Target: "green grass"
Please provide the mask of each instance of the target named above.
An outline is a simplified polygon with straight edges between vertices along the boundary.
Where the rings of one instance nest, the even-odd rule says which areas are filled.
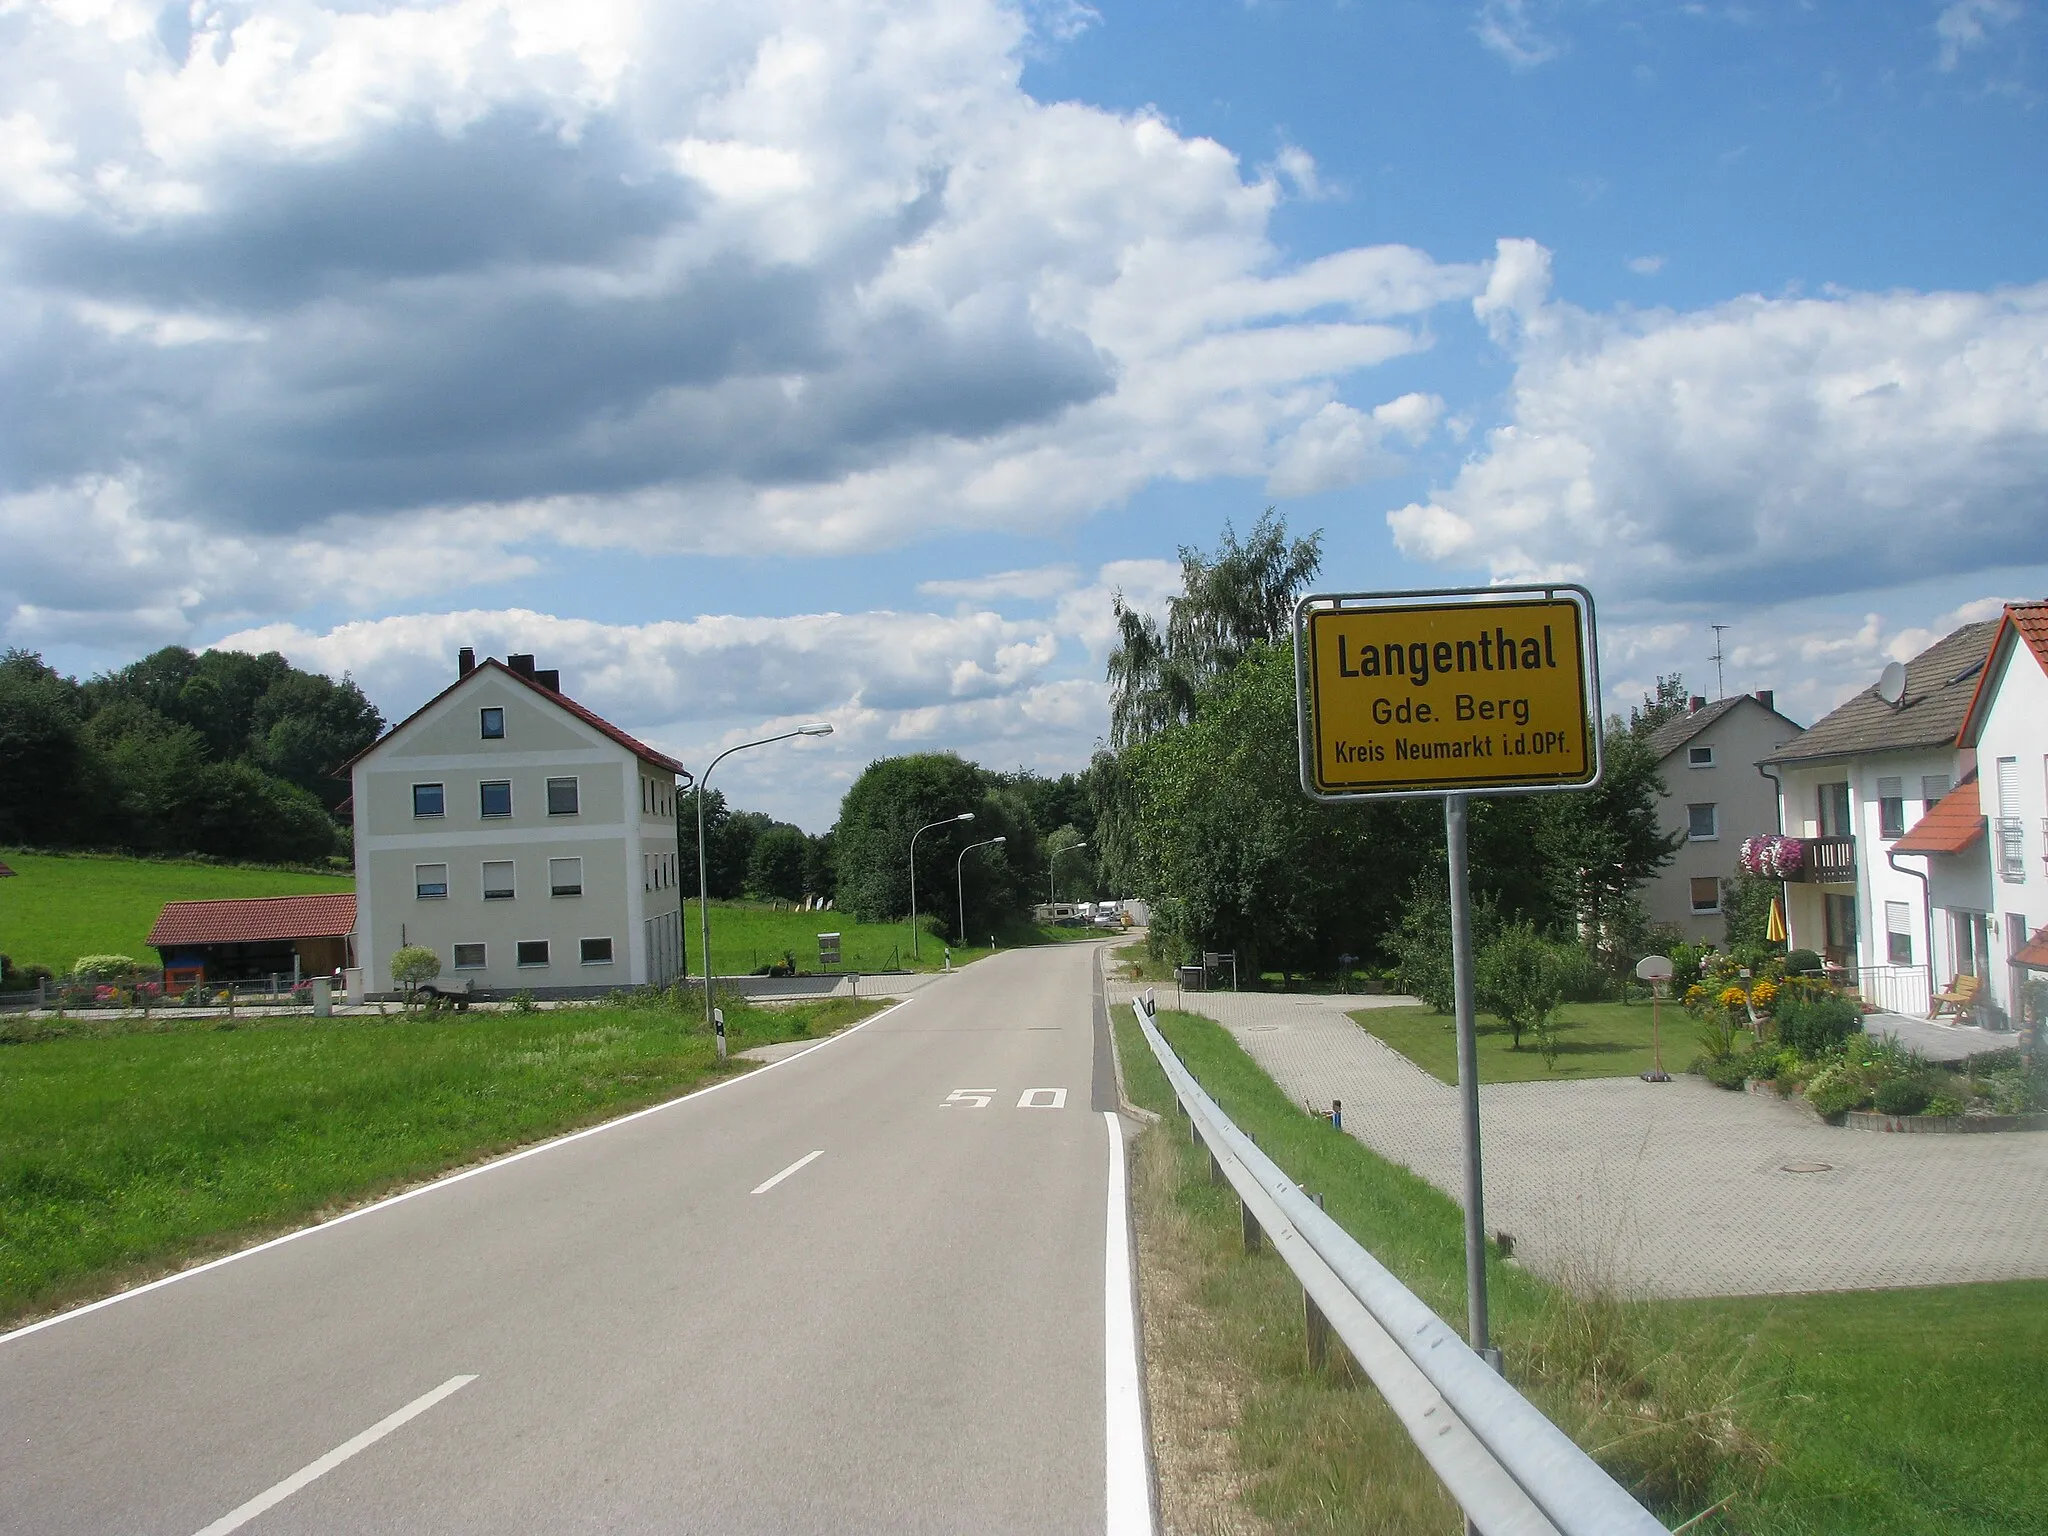
[[[1489,1255],[1490,1306],[1511,1379],[1673,1524],[1730,1495],[1734,1503],[1697,1529],[1759,1536],[1849,1536],[1866,1532],[1958,1536],[2048,1529],[2048,1417],[2040,1384],[2048,1375],[2048,1281],[1774,1298],[1639,1303],[1571,1293]],[[1462,1215],[1450,1198],[1296,1107],[1216,1023],[1170,1012],[1160,1017],[1169,1041],[1226,1112],[1304,1186],[1325,1193],[1329,1212],[1444,1318],[1463,1320]],[[1284,1528],[1351,1529],[1367,1525],[1313,1433],[1295,1451],[1261,1424],[1262,1403],[1302,1392],[1306,1369],[1282,1361],[1282,1370],[1254,1380],[1236,1436],[1248,1503]],[[1129,1090],[1136,1102],[1170,1113],[1166,1081],[1125,1008],[1115,1026]],[[1235,1205],[1208,1194],[1205,1168],[1190,1159],[1189,1209],[1208,1201],[1225,1241],[1236,1229]],[[1300,1348],[1299,1303],[1256,1323],[1291,1334],[1284,1356]],[[1186,1138],[1182,1123],[1170,1118],[1157,1133]]]
[[[155,1032],[0,1047],[0,1321],[86,1297],[467,1162],[674,1096],[742,1063],[720,1067],[697,1012],[636,1003],[540,1011],[251,1022],[230,1029],[199,1020]],[[769,1009],[726,1005],[732,1048],[831,1032],[884,1005],[870,1000],[836,999]]]
[[[120,953],[152,965],[156,954],[145,941],[165,901],[250,897],[350,891],[355,883],[350,876],[93,854],[53,855],[0,850],[0,857],[20,878],[0,881],[0,949],[21,966],[40,964],[61,975],[81,954]]]
[[[917,958],[912,957],[912,928],[907,920],[890,923],[862,923],[839,911],[808,912],[779,909],[769,903],[715,901],[711,902],[711,953],[718,975],[745,974],[793,955],[800,972],[819,972],[818,934],[837,931],[841,936],[839,971],[937,970],[943,967],[950,936],[940,921],[927,915]],[[1099,932],[1018,924],[999,936],[1003,948],[1105,936]],[[685,902],[686,939],[694,973],[700,972],[698,901]],[[984,942],[970,947],[952,947],[952,963],[957,967],[995,952]]]
[[[1507,1026],[1490,1014],[1480,1013],[1476,1020],[1480,1081],[1496,1083],[1632,1076],[1652,1069],[1652,1010],[1647,1004],[1567,1003],[1559,1011],[1554,1027],[1558,1043],[1554,1065],[1547,1064],[1532,1035],[1525,1031],[1521,1049],[1514,1050]],[[1349,1015],[1365,1029],[1444,1083],[1456,1085],[1457,1073],[1454,1019],[1425,1006],[1359,1010]],[[1680,1007],[1670,1002],[1660,1008],[1664,1071],[1677,1075],[1699,1054],[1695,1021]],[[1747,1043],[1747,1031],[1739,1032],[1738,1049]]]

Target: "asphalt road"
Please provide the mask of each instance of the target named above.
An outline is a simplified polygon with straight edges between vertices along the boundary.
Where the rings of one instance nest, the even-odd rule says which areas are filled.
[[[65,1533],[660,1531],[1092,1531],[1143,1528],[1112,1514],[1143,1466],[1116,1382],[1135,1377],[1115,1328],[1123,1261],[1110,1217],[1114,1088],[1093,983],[1093,945],[1000,954],[971,967],[853,1032],[733,1083],[0,1342],[0,1532]]]

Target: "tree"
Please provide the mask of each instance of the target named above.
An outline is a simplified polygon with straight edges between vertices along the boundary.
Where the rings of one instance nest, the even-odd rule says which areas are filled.
[[[821,898],[830,899],[835,897],[837,888],[837,870],[835,861],[836,839],[835,832],[829,829],[824,833],[807,838],[804,877],[804,885],[806,893]]]
[[[764,831],[754,843],[748,863],[747,888],[750,895],[764,899],[797,900],[807,893],[805,884],[808,840],[800,829],[786,824],[774,824]]]
[[[1690,700],[1681,674],[1659,675],[1655,678],[1654,694],[1645,694],[1641,705],[1631,708],[1627,729],[1632,736],[1645,740],[1670,720],[1682,717],[1687,711]]]
[[[1113,604],[1120,637],[1108,660],[1114,749],[1155,736],[1194,717],[1203,688],[1244,659],[1255,646],[1275,644],[1290,633],[1295,603],[1320,568],[1320,532],[1289,543],[1285,523],[1269,506],[1242,544],[1227,523],[1213,558],[1192,546],[1180,547],[1183,592],[1171,600],[1164,634],[1150,616],[1129,608],[1119,592]]]
[[[1449,1014],[1455,1011],[1454,969],[1447,860],[1441,857],[1428,860],[1417,874],[1395,928],[1384,943],[1395,963],[1396,981],[1402,991],[1419,998],[1440,1013]],[[1492,892],[1473,892],[1470,913],[1471,941],[1476,952],[1489,944],[1500,925],[1497,901]]]
[[[81,829],[91,764],[81,727],[79,689],[43,663],[39,655],[16,649],[0,654],[0,842],[58,845],[73,840]]]
[[[1534,1033],[1547,1065],[1554,1065],[1556,1044],[1551,1025],[1552,1016],[1564,998],[1566,965],[1557,945],[1542,937],[1531,923],[1519,922],[1505,924],[1491,942],[1479,951],[1474,975],[1479,1003],[1509,1026],[1512,1049],[1519,1050],[1524,1032]]]
[[[971,811],[974,820],[957,826],[937,826],[917,838],[917,884],[920,912],[950,932],[960,921],[955,899],[957,871],[966,896],[968,933],[1000,932],[1014,923],[1031,899],[1031,876],[1041,867],[1036,831],[1022,794],[985,770],[950,753],[930,753],[878,760],[860,775],[843,800],[835,834],[838,905],[862,921],[898,919],[909,912],[911,838],[919,829]],[[963,848],[1001,836],[1007,843],[978,850],[961,865],[956,862]]]
[[[1097,873],[1092,849],[1079,846],[1085,841],[1079,828],[1069,822],[1046,835],[1043,840],[1046,861],[1051,872],[1048,889],[1054,901],[1074,901],[1091,899],[1097,893]]]

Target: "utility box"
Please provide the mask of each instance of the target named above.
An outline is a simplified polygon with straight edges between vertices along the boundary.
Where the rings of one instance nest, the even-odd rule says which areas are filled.
[[[841,962],[840,932],[817,934],[820,965],[824,967],[838,966]]]
[[[1201,965],[1185,965],[1177,968],[1177,982],[1182,991],[1207,991],[1207,969]]]
[[[315,1017],[326,1018],[332,1016],[332,986],[331,977],[319,976],[312,979],[311,987],[313,1012]]]
[[[361,1005],[365,999],[364,974],[362,967],[349,967],[344,969],[345,993],[347,1002],[353,1005]]]

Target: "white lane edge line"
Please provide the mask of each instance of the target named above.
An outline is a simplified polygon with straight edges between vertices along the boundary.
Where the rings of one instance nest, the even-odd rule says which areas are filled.
[[[614,1119],[548,1140],[344,1213],[329,1220],[301,1228],[253,1246],[0,1334],[0,1345],[265,1252],[316,1233],[324,1233],[352,1221],[433,1192],[695,1100],[717,1091],[760,1079],[769,1072],[847,1039],[916,1001],[914,994],[842,1031],[738,1077],[729,1078]]]
[[[1103,1111],[1109,1138],[1109,1165],[1104,1276],[1106,1536],[1150,1536],[1155,1529],[1139,1370],[1139,1356],[1129,1224],[1125,1145],[1120,1119],[1116,1111]]]
[[[452,1378],[393,1413],[199,1531],[195,1536],[227,1536],[477,1379],[476,1374],[462,1374]]]
[[[824,1154],[824,1149],[817,1149],[800,1158],[750,1191],[754,1195],[765,1194]]]

